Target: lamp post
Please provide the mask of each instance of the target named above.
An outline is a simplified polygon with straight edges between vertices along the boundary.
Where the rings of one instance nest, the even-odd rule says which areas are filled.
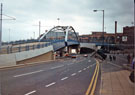
[[[102,11],[103,13],[103,18],[102,31],[102,35],[103,39],[102,44],[104,47],[104,10],[93,10],[93,12]]]
[[[0,20],[0,49],[1,51],[2,41],[2,10],[3,4],[1,2],[1,7]]]
[[[58,26],[59,26],[59,22],[60,18],[57,18],[58,22]]]
[[[15,18],[7,15],[3,14],[3,4],[1,2],[0,7],[0,50],[1,52],[2,42],[2,21],[5,20],[17,20]],[[11,19],[3,19],[3,15],[9,18]]]

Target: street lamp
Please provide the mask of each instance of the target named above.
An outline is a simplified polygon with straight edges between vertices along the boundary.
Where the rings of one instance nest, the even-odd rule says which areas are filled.
[[[0,7],[0,50],[1,52],[2,42],[2,21],[5,20],[17,20],[15,18],[7,15],[3,14],[3,4],[1,2]],[[9,18],[11,19],[3,19],[3,15]]]
[[[103,23],[102,26],[103,24],[102,29],[102,34],[103,40],[102,45],[104,45],[104,10],[93,10],[93,12],[102,11],[103,13]]]
[[[59,22],[60,18],[57,18],[58,22],[58,26],[59,24]]]

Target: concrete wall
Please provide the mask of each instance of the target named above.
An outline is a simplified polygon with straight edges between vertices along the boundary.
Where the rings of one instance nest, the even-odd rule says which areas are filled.
[[[29,51],[19,52],[15,54],[16,56],[16,61],[20,61],[34,57],[41,55],[50,51],[53,51],[53,46],[49,46],[44,48],[32,50]]]
[[[13,66],[17,64],[15,63],[21,63],[32,62],[36,61],[37,62],[42,61],[49,60],[53,59],[53,46],[50,46],[46,47],[39,49],[32,50],[20,52],[17,53],[7,54],[0,55],[0,68],[3,67],[9,66]],[[46,59],[45,56],[48,56]],[[35,59],[37,60],[32,60]],[[41,56],[41,60],[40,58]]]
[[[0,68],[10,66],[16,65],[16,61],[15,54],[2,54],[4,55],[0,55]]]
[[[80,43],[80,48],[83,47],[84,47],[96,50],[96,45],[92,43]]]
[[[44,54],[34,57],[20,61],[17,61],[17,64],[20,64],[33,63],[46,61],[55,59],[54,58],[53,51],[49,51],[51,52],[48,52]]]

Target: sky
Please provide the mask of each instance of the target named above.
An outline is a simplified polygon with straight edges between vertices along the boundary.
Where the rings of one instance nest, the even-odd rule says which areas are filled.
[[[132,26],[132,22],[134,21],[134,0],[0,0],[0,3],[3,3],[3,14],[2,41],[11,41],[29,39],[33,38],[37,38],[39,36],[39,32],[38,25],[40,20],[41,22],[41,34],[50,29],[54,26],[60,25],[65,26],[73,26],[73,27],[77,33],[78,32],[80,35],[85,34],[91,34],[93,30],[94,31],[102,31],[103,13],[102,11],[94,12],[92,11],[95,10],[104,10],[105,12],[105,31],[109,33],[114,33],[115,20],[116,21],[118,22],[118,32],[122,32],[124,26]],[[6,19],[12,19],[6,16],[8,16],[12,17],[17,19],[15,20],[3,20]],[[58,22],[57,18],[61,19]]]

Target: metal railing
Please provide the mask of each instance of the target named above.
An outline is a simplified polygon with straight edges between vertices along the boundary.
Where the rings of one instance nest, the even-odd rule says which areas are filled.
[[[63,40],[51,40],[47,41],[49,40],[42,42],[38,42],[35,44],[30,44],[32,45],[28,44],[24,45],[25,44],[13,45],[9,45],[1,48],[0,50],[0,54],[7,54],[19,52],[32,50],[37,49],[38,49],[42,48],[47,47],[56,43],[65,42],[65,40],[61,39]],[[72,40],[67,40],[70,42],[79,43],[79,42]]]
[[[38,49],[50,46],[51,45],[53,44],[51,42],[47,42],[45,43],[41,43],[30,45],[29,44],[27,45],[20,44],[19,46],[15,45],[11,45],[6,47],[2,47],[0,50],[0,54],[7,54],[19,52],[32,50],[37,49]],[[22,45],[24,46],[21,46]]]

